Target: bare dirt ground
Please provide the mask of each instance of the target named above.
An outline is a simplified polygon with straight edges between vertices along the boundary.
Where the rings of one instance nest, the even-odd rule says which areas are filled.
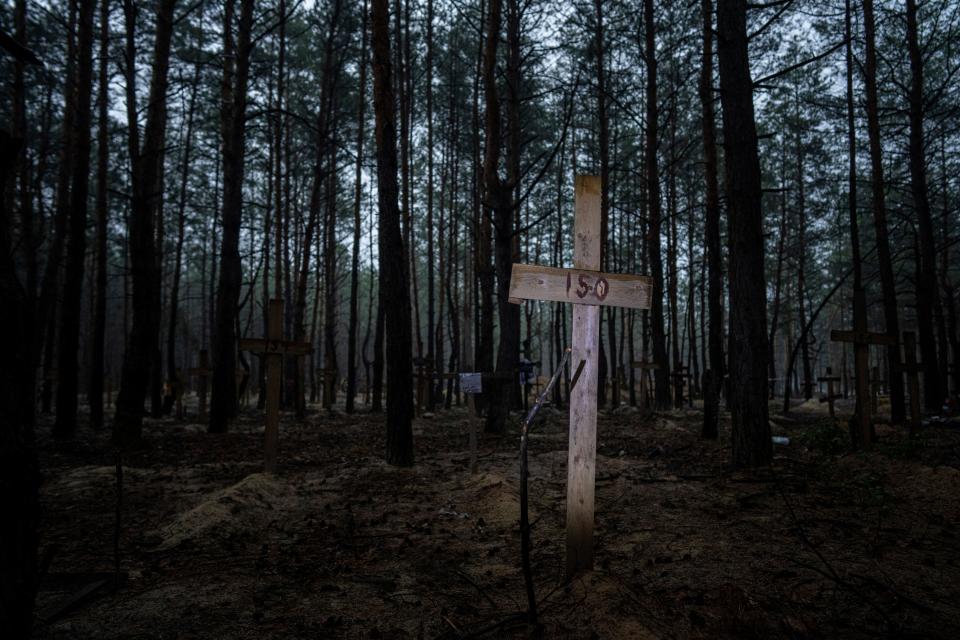
[[[312,413],[304,424],[284,416],[281,432],[281,470],[275,478],[261,474],[262,415],[249,410],[229,435],[207,435],[201,425],[148,420],[143,449],[125,458],[119,562],[128,579],[116,590],[106,586],[72,609],[50,618],[60,602],[112,567],[116,472],[107,433],[82,430],[74,442],[55,442],[44,425],[39,435],[43,468],[41,554],[47,565],[38,600],[37,638],[397,638],[528,637],[539,631],[545,638],[960,638],[960,569],[956,555],[960,520],[960,425],[926,428],[917,442],[906,441],[900,430],[878,427],[881,442],[871,453],[847,454],[844,431],[831,424],[820,405],[799,405],[789,419],[773,415],[774,434],[790,436],[790,445],[777,445],[774,466],[750,474],[728,470],[728,441],[706,442],[698,439],[700,413],[692,409],[645,418],[628,409],[600,417],[597,466],[596,569],[563,585],[566,414],[546,407],[534,428],[530,447],[533,565],[543,627],[536,631],[514,615],[526,608],[519,558],[517,431],[501,438],[481,437],[478,474],[469,475],[467,443],[471,420],[464,408],[415,421],[416,467],[395,469],[382,462],[384,427],[382,416]]]

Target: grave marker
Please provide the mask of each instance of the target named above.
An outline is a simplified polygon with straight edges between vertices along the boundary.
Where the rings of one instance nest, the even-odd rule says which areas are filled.
[[[921,415],[919,382],[918,375],[922,370],[923,366],[916,361],[916,341],[914,332],[902,332],[904,357],[899,367],[899,374],[906,374],[910,399],[910,419],[909,432],[911,437],[917,436],[921,425]]]
[[[857,425],[854,435],[854,441],[858,442],[859,446],[869,446],[874,439],[870,408],[870,404],[868,400],[870,394],[869,373],[869,345],[896,345],[896,337],[886,334],[875,333],[863,330],[846,331],[842,330],[831,330],[831,341],[838,342],[850,342],[854,344],[857,409],[856,415]]]
[[[280,382],[283,356],[287,354],[306,355],[311,352],[312,347],[309,342],[300,342],[286,341],[282,339],[282,325],[283,303],[278,299],[270,299],[268,307],[268,337],[264,339],[240,339],[240,349],[261,355],[266,360],[267,370],[266,376],[267,392],[265,407],[266,414],[264,443],[265,469],[268,473],[274,473],[276,469],[279,440],[279,416]]]
[[[827,382],[827,396],[820,398],[820,402],[828,402],[829,414],[832,419],[835,418],[835,412],[834,403],[835,399],[841,398],[843,396],[839,394],[834,394],[834,382],[839,382],[841,377],[832,375],[832,367],[827,367],[825,376],[818,377],[818,382]]]
[[[640,308],[650,308],[653,280],[647,276],[600,273],[602,244],[601,229],[601,178],[596,176],[577,176],[575,185],[574,252],[574,269],[562,269],[532,265],[514,264],[509,289],[509,301],[543,300],[573,303],[572,362],[582,369],[583,380],[571,388],[566,511],[567,552],[566,572],[568,576],[593,566],[593,543],[599,334],[601,305]]]
[[[639,408],[641,414],[645,411],[648,395],[647,383],[649,374],[646,372],[659,369],[659,365],[652,361],[640,360],[642,361],[635,361],[631,363],[632,368],[637,368],[641,369],[640,380],[640,395],[641,399]]]

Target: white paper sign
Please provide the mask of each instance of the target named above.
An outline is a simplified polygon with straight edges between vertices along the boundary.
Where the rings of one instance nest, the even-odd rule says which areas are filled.
[[[468,394],[477,394],[482,393],[482,373],[459,373],[461,392]]]

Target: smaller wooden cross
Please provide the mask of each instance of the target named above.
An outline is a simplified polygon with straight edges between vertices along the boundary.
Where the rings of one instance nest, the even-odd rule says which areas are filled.
[[[827,367],[825,376],[818,377],[818,382],[827,382],[827,396],[820,398],[820,402],[828,402],[829,414],[832,419],[835,418],[835,412],[834,403],[835,399],[841,398],[842,395],[834,393],[834,382],[839,382],[841,378],[832,374],[832,367]]]
[[[328,363],[324,369],[317,369],[317,373],[323,385],[321,402],[324,409],[328,411],[332,410],[332,407],[336,400],[336,391],[335,386],[337,370]]]
[[[300,355],[308,355],[312,350],[311,342],[284,341],[282,337],[283,327],[282,323],[283,303],[281,299],[270,299],[268,307],[268,337],[264,339],[240,339],[240,349],[261,355],[266,360],[267,370],[266,376],[267,388],[265,407],[266,414],[264,448],[266,473],[276,473],[279,442],[279,413],[281,373],[283,356],[287,354]]]
[[[692,378],[692,374],[689,373],[686,366],[680,364],[675,371],[671,372],[670,376],[673,380],[674,386],[674,404],[676,409],[680,409],[683,407],[684,393],[684,386],[687,385],[687,379]],[[688,393],[688,398],[690,406],[692,406],[692,398]]]
[[[640,378],[640,413],[642,414],[647,406],[648,396],[647,381],[648,383],[648,371],[652,371],[660,368],[658,363],[652,361],[640,360],[631,363],[631,367],[637,369],[641,369]]]
[[[906,374],[910,399],[910,417],[909,432],[911,437],[915,437],[918,433],[921,425],[920,391],[918,374],[923,370],[923,365],[917,362],[916,355],[916,338],[914,332],[902,332],[904,357],[898,368],[898,375]]]
[[[199,408],[198,421],[202,423],[207,421],[207,404],[208,380],[212,372],[209,368],[209,357],[208,350],[202,349],[199,353],[199,366],[188,369],[188,374],[192,377],[197,377],[199,381],[198,395],[199,397]]]
[[[106,404],[109,409],[113,406],[112,397],[112,380],[110,377],[106,377],[105,381],[106,397]]]
[[[854,344],[857,409],[856,415],[857,423],[856,431],[852,434],[860,446],[868,446],[874,441],[874,434],[869,403],[868,399],[870,394],[869,375],[869,345],[897,345],[896,336],[857,330],[850,331],[838,330],[831,330],[831,341],[838,342],[849,342]]]

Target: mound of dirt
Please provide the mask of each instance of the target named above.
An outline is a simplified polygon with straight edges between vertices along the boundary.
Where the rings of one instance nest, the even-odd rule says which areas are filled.
[[[155,551],[165,551],[176,547],[187,541],[198,543],[236,539],[262,535],[263,530],[269,527],[297,507],[297,499],[290,487],[269,475],[258,473],[248,476],[236,484],[212,493],[191,509],[180,514],[174,521],[158,530],[153,538],[159,538],[160,542]]]

